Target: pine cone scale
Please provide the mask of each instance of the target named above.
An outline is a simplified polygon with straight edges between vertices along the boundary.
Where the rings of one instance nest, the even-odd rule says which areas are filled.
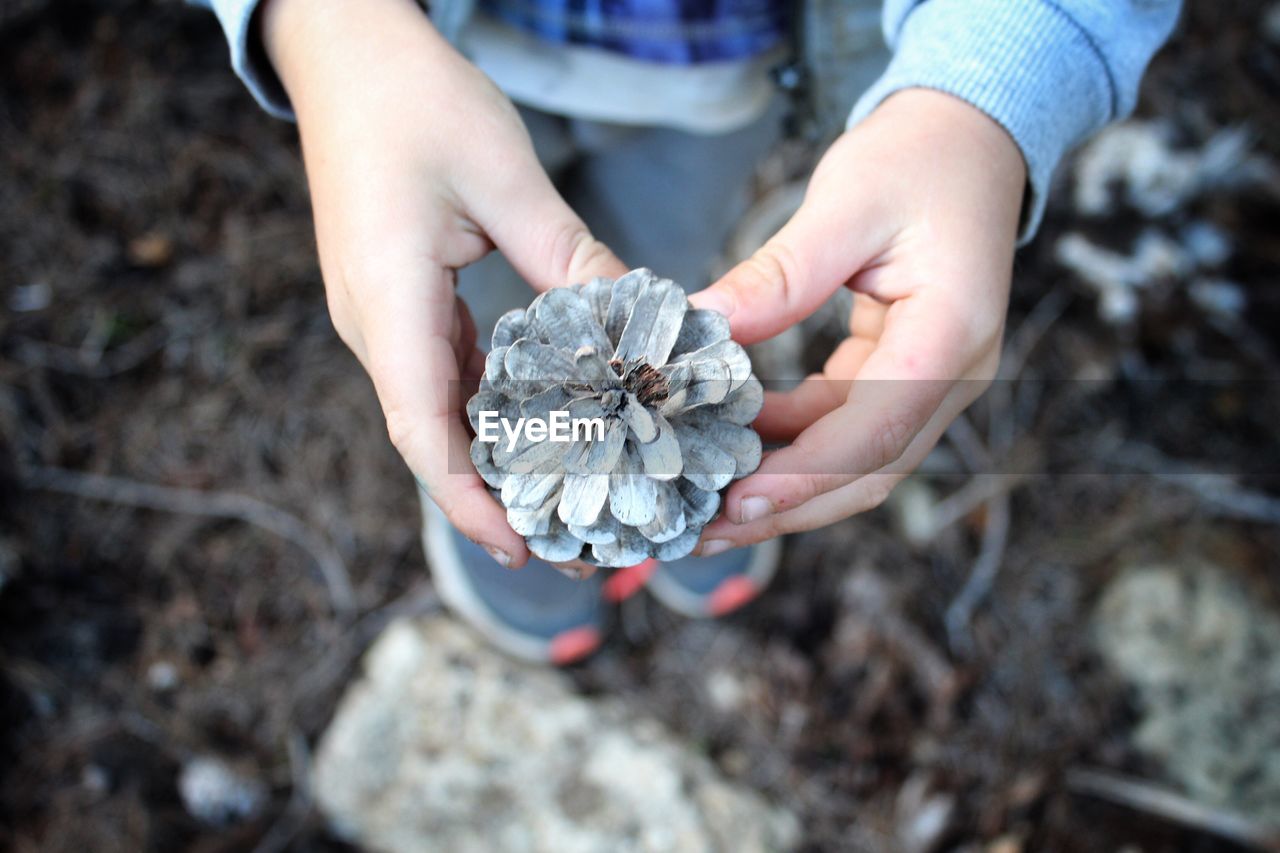
[[[659,368],[666,363],[680,331],[688,301],[683,291],[672,282],[660,279],[652,279],[640,289],[615,351],[615,358],[625,364],[634,360],[644,362],[652,368]]]

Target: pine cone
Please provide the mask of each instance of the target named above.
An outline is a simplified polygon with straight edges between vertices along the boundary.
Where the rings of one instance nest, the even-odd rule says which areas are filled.
[[[479,392],[468,402],[468,414],[477,435],[471,446],[471,461],[507,509],[508,520],[537,556],[549,561],[583,560],[599,566],[631,566],[652,556],[667,561],[687,555],[719,508],[721,488],[757,469],[761,458],[761,439],[749,425],[762,409],[763,392],[744,349],[729,338],[729,321],[717,312],[692,309],[680,286],[640,268],[612,281],[605,278],[540,294],[527,309],[508,312],[497,323]],[[481,412],[497,412],[513,429],[521,417],[550,419],[555,411],[568,411],[568,419],[602,419],[604,437],[579,435],[575,442],[536,440],[522,432],[513,439],[502,428],[497,441],[482,440]],[[492,440],[494,415],[486,415]]]

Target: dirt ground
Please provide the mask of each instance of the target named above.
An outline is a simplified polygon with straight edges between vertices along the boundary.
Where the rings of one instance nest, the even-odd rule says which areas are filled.
[[[0,570],[0,846],[16,850],[339,849],[294,783],[361,651],[392,615],[431,605],[412,482],[387,441],[371,386],[327,320],[294,128],[260,112],[226,67],[226,49],[212,16],[175,2],[21,2],[0,14]],[[1131,210],[1083,218],[1061,191],[1036,242],[1019,254],[1009,334],[1019,371],[971,411],[969,436],[1005,476],[1001,493],[967,507],[959,522],[924,541],[903,535],[916,518],[909,499],[788,542],[785,570],[767,597],[721,626],[686,622],[642,600],[627,605],[606,651],[572,673],[584,691],[621,694],[681,732],[725,769],[799,812],[810,850],[883,849],[904,816],[946,811],[937,849],[1195,851],[1237,849],[1219,837],[1073,788],[1071,773],[1101,767],[1160,784],[1161,773],[1131,747],[1132,701],[1091,650],[1087,616],[1103,585],[1129,563],[1195,557],[1225,566],[1273,607],[1280,598],[1280,518],[1266,516],[1280,484],[1276,338],[1280,309],[1280,189],[1266,183],[1208,191],[1179,210],[1143,220]],[[1149,75],[1139,115],[1163,117],[1191,149],[1225,127],[1244,126],[1256,156],[1272,164],[1280,151],[1280,42],[1261,36],[1268,4],[1191,2],[1183,28]],[[1057,238],[1072,230],[1121,248],[1150,221],[1168,227],[1205,220],[1231,235],[1232,252],[1219,271],[1247,300],[1237,316],[1209,317],[1176,274],[1144,290],[1138,315],[1122,325],[1100,321],[1093,292],[1054,261]],[[188,815],[176,784],[181,767],[198,755],[219,755],[267,790],[267,803],[250,820],[215,828]],[[983,554],[1000,570],[967,619],[956,622],[953,604]],[[1225,497],[1170,481],[1171,458],[1232,478]],[[915,498],[952,494],[969,480],[962,467],[913,480]],[[958,441],[949,456],[970,461],[976,447]],[[349,597],[332,572],[349,574]]]

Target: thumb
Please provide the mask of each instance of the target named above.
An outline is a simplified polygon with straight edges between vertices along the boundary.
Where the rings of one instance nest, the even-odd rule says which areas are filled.
[[[854,276],[865,261],[869,251],[857,241],[858,225],[853,210],[823,210],[807,201],[777,234],[749,258],[741,262],[710,287],[689,297],[694,307],[715,310],[728,317],[734,339],[743,344],[751,344],[772,337],[804,319],[817,310],[830,295]]]
[[[563,199],[542,169],[536,166],[527,180],[521,181],[518,191],[506,193],[499,204],[491,206],[491,210],[478,211],[477,222],[498,249],[529,284],[540,291],[576,283],[584,283],[597,276],[616,278],[629,270],[606,245],[595,239],[585,224]]]

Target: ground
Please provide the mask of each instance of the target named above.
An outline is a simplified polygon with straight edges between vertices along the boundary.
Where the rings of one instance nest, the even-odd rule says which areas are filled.
[[[226,67],[226,48],[211,15],[175,2],[23,2],[0,14],[0,465],[0,842],[16,850],[339,849],[293,783],[364,648],[395,614],[434,607],[419,541],[415,489],[388,442],[370,385],[327,321],[295,129],[260,112]],[[1015,849],[1231,850],[1226,840],[1073,788],[1070,774],[1098,767],[1167,785],[1162,769],[1134,747],[1134,696],[1095,654],[1090,614],[1107,583],[1134,562],[1200,560],[1223,567],[1272,613],[1278,605],[1276,393],[1280,196],[1273,166],[1280,149],[1280,11],[1258,1],[1219,6],[1193,1],[1181,30],[1150,72],[1138,115],[1166,123],[1179,150],[1198,152],[1221,130],[1241,126],[1257,179],[1208,185],[1169,210],[1140,214],[1124,204],[1085,215],[1065,178],[1038,239],[1019,254],[1009,328],[1015,376],[978,404],[930,473],[879,511],[788,540],[785,570],[767,597],[723,624],[688,623],[642,600],[627,605],[605,652],[572,673],[582,691],[618,695],[670,726],[730,775],[799,812],[809,850],[890,848],[904,818],[943,815],[933,847]],[[1229,255],[1209,265],[1219,289],[1195,290],[1185,265],[1138,291],[1131,314],[1100,318],[1096,287],[1056,260],[1067,232],[1123,253],[1145,227],[1182,235],[1197,222],[1229,234]],[[203,756],[218,756],[265,792],[261,807],[221,828],[191,817],[179,792],[180,769]],[[957,523],[933,532],[922,513],[966,483],[965,463],[1001,471],[995,494],[966,506]],[[976,564],[999,568],[967,619],[953,606]],[[1172,478],[1172,457],[1230,482]]]

